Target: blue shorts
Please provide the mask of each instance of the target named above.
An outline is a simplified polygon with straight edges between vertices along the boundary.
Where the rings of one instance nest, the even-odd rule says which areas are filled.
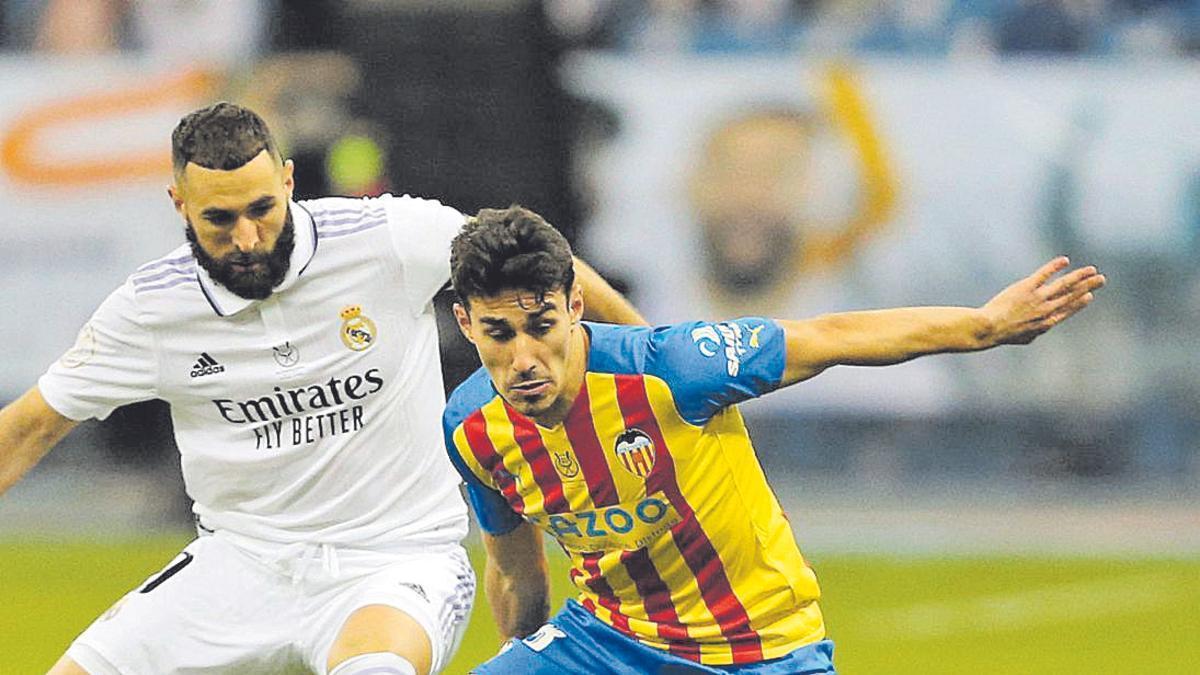
[[[668,652],[646,646],[626,637],[597,619],[573,600],[568,600],[564,608],[539,630],[523,640],[513,640],[507,650],[470,672],[479,675],[577,675],[581,673],[623,675],[688,675],[702,673],[722,675],[729,673],[744,675],[834,675],[832,640],[823,640],[800,648],[783,657],[751,664],[732,666],[707,666],[672,655]]]

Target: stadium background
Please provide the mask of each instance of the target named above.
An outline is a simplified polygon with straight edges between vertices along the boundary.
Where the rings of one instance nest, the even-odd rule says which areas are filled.
[[[390,0],[292,3],[243,0],[10,0],[0,3],[0,308],[0,401],[15,399],[65,349],[94,306],[137,265],[178,244],[181,229],[166,197],[169,132],[182,113],[216,98],[236,99],[265,112],[295,160],[300,195],[403,192],[436,197],[465,211],[518,201],[547,215],[655,321],[749,313],[790,316],[898,304],[976,303],[1056,253],[1099,265],[1111,281],[1098,304],[1030,348],[928,360],[883,370],[834,372],[745,408],[763,463],[821,580],[840,668],[847,673],[1185,673],[1200,658],[1200,373],[1194,331],[1200,311],[1200,2],[1177,0],[797,0]],[[41,673],[91,618],[168,561],[188,536],[188,511],[164,405],[148,402],[81,428],[0,501],[0,673]],[[497,647],[482,597],[454,674]],[[473,368],[472,355],[443,321],[448,386]]]

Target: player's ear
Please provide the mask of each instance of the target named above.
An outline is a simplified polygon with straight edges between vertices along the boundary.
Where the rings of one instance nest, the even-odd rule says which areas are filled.
[[[465,307],[459,302],[453,303],[453,310],[459,330],[467,340],[473,344],[475,343],[470,333],[471,321],[469,313]]]
[[[283,162],[282,170],[283,182],[287,197],[290,201],[292,197],[295,185],[294,180],[294,163],[292,159],[288,159]]]
[[[584,312],[584,304],[582,288],[580,282],[575,282],[572,287],[569,300],[569,310],[571,322],[577,324],[582,319]]]
[[[180,190],[176,184],[172,184],[167,186],[167,191],[176,211],[182,215],[186,215],[184,211],[184,202]]]

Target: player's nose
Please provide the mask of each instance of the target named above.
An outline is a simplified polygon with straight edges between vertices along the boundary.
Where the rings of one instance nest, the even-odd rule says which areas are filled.
[[[238,250],[244,252],[252,252],[260,242],[260,238],[257,223],[251,219],[244,216],[240,216],[235,224],[233,232],[233,243]]]
[[[512,355],[512,368],[518,374],[527,377],[532,377],[536,370],[538,363],[535,352],[529,340],[523,336],[518,336],[514,341]]]

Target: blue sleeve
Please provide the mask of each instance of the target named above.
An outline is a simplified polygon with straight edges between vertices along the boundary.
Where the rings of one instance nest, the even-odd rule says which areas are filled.
[[[484,485],[463,463],[457,451],[450,445],[448,451],[451,461],[465,482],[468,501],[471,505],[481,529],[491,535],[500,535],[511,531],[523,522],[523,518],[513,510],[500,493]]]
[[[723,408],[773,391],[781,385],[785,364],[785,340],[783,328],[773,320],[759,317],[746,317],[717,323],[696,322],[660,327],[650,333],[644,372],[664,379],[670,387],[681,415],[692,424],[703,424]]]
[[[485,485],[465,464],[454,443],[454,432],[468,415],[496,395],[485,370],[481,368],[452,392],[443,414],[443,430],[446,450],[452,464],[465,482],[467,496],[481,528],[489,534],[496,535],[507,533],[519,525],[524,520],[510,506],[499,492]]]

